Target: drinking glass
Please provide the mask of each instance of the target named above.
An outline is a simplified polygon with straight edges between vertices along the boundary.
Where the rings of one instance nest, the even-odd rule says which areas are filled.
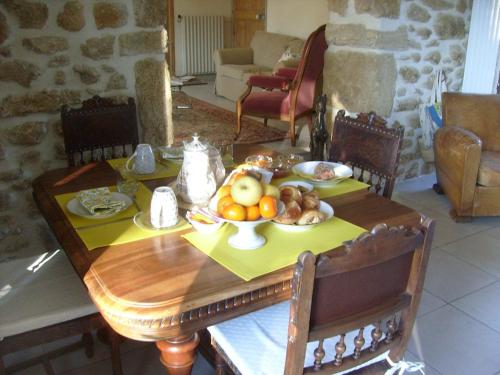
[[[171,227],[177,224],[178,220],[178,211],[177,200],[174,191],[170,187],[162,186],[156,188],[153,193],[150,209],[150,221],[152,226],[158,229],[163,228]]]

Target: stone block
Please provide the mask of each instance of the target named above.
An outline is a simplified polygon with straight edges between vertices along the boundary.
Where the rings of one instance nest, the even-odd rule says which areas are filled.
[[[402,78],[405,82],[412,83],[413,83],[417,82],[420,77],[420,75],[419,71],[415,68],[411,66],[404,66],[399,69],[399,73]]]
[[[442,40],[453,39],[463,39],[466,33],[465,30],[465,22],[463,17],[454,16],[449,14],[443,13],[439,13],[433,25],[434,31],[438,37]]]
[[[129,56],[143,54],[160,54],[165,52],[167,39],[165,30],[163,29],[160,31],[142,31],[123,34],[119,36],[119,48],[121,56]]]
[[[417,35],[419,35],[423,40],[427,40],[430,36],[432,33],[432,32],[429,28],[425,27],[423,27],[418,29],[417,30]]]
[[[62,105],[67,104],[76,104],[80,103],[80,92],[73,90],[41,90],[43,91],[32,92],[20,95],[10,95],[3,98],[0,102],[0,118],[22,116],[31,113],[54,113],[59,112]]]
[[[32,180],[24,178],[13,182],[12,182],[10,186],[12,190],[17,191],[22,191],[22,192],[26,191],[30,189],[32,184]]]
[[[406,179],[417,177],[419,174],[420,169],[418,161],[414,161],[409,165],[411,166],[407,167],[404,177]]]
[[[4,239],[8,236],[22,234],[22,226],[18,224],[18,223],[15,217],[11,215],[0,215],[0,240]],[[2,196],[5,191],[0,191],[0,207],[1,209]]]
[[[425,57],[424,60],[429,62],[435,65],[437,65],[440,63],[441,59],[441,53],[438,51],[431,51],[433,52],[429,52]]]
[[[328,3],[329,10],[338,14],[342,16],[345,16],[347,12],[348,4],[348,0],[329,0]]]
[[[466,10],[469,9],[468,0],[459,0],[456,6],[456,9],[458,12],[465,13]],[[471,2],[469,2],[469,3],[473,3]]]
[[[423,67],[421,71],[423,75],[424,74],[429,74],[433,72],[434,68],[432,66],[428,65],[427,65]]]
[[[416,4],[412,3],[408,8],[407,11],[407,18],[414,21],[421,22],[427,22],[431,17],[430,13],[424,8]]]
[[[114,49],[115,36],[111,35],[107,35],[102,37],[96,38],[89,38],[85,43],[81,44],[80,48],[83,55],[90,58],[94,60],[100,60],[109,58],[113,55]]]
[[[106,88],[107,91],[125,89],[127,88],[127,84],[125,76],[122,74],[117,73],[113,73],[109,78]]]
[[[366,53],[351,51],[340,51],[333,53],[325,53],[324,86],[324,91],[329,97],[334,108],[343,108],[353,112],[365,112],[374,111],[381,116],[386,117],[390,116],[396,89],[395,87],[397,76],[396,63],[393,54]]]
[[[5,160],[5,155],[4,146],[3,148],[2,144],[0,144],[0,160]]]
[[[453,62],[456,66],[462,65],[464,63],[466,54],[463,48],[459,45],[451,45],[449,48],[450,53],[450,57]]]
[[[48,67],[58,67],[67,66],[71,63],[70,62],[69,56],[65,55],[58,55],[51,57],[48,62]]]
[[[66,38],[57,36],[40,36],[42,37],[24,38],[22,41],[23,46],[32,51],[39,54],[50,55],[62,51],[68,50],[69,46]]]
[[[114,2],[105,2],[101,1],[94,4],[93,10],[93,14],[95,22],[97,29],[110,28],[118,28],[124,26],[127,22],[128,17],[128,13],[126,5],[118,1]]]
[[[20,125],[18,125],[10,129],[7,133],[7,137],[10,143],[18,145],[35,145],[40,144],[43,139],[47,133],[47,127],[45,122],[38,122],[35,121],[31,122],[26,122]]]
[[[160,61],[150,58],[135,63],[134,69],[135,73],[135,85],[137,101],[137,106],[139,118],[142,128],[143,142],[155,145],[169,144],[173,142],[173,125],[168,118],[168,105],[165,82],[167,77],[166,64],[164,60]]]
[[[380,18],[390,18],[395,19],[399,18],[400,14],[400,0],[355,0],[355,7],[356,13],[367,13],[375,17]]]
[[[22,170],[19,168],[14,168],[10,169],[0,170],[0,182],[9,182],[14,181],[22,177]]]
[[[395,112],[401,112],[415,110],[418,106],[420,102],[417,99],[413,98],[409,98],[398,101],[396,105]]]
[[[33,149],[21,153],[20,160],[23,165],[28,164],[32,164],[36,163],[41,160],[41,155],[40,151]]]
[[[442,0],[422,0],[423,3],[431,8],[435,10],[439,10],[450,9],[454,6],[453,5],[450,1]]]
[[[54,77],[54,84],[57,85],[63,85],[66,83],[66,79],[65,72],[61,70],[59,70],[55,72]]]
[[[9,46],[4,46],[0,47],[0,56],[6,58],[12,57],[11,56],[11,50]]]
[[[6,81],[15,82],[24,87],[30,87],[33,80],[37,79],[40,75],[40,69],[35,65],[29,62],[20,60],[0,60],[0,81]]]
[[[332,24],[327,28],[325,38],[331,44],[341,46],[360,47],[387,50],[405,50],[409,48],[410,44],[408,38],[408,34],[406,26],[402,26],[394,31],[382,31],[367,29],[363,24]]]
[[[167,0],[134,0],[133,2],[135,21],[136,26],[143,27],[150,27],[165,26],[166,28],[167,22],[167,15],[168,13]]]
[[[100,77],[100,74],[96,68],[86,65],[82,64],[84,65],[74,65],[73,69],[80,77],[81,82],[85,84],[92,84],[97,83]]]
[[[81,30],[85,25],[85,20],[83,12],[84,8],[80,1],[76,0],[69,0],[64,6],[63,10],[58,14],[57,19],[57,24],[62,28],[68,31],[76,32]]]
[[[46,24],[48,17],[48,9],[47,5],[39,1],[13,0],[3,0],[2,3],[8,12],[15,16],[18,20],[20,29],[42,29]]]
[[[421,58],[421,57],[420,53],[412,53],[411,57],[414,62],[420,62]]]
[[[109,65],[103,64],[102,66],[101,64],[101,69],[106,73],[115,73],[116,71],[117,70],[113,67]]]
[[[9,35],[9,29],[5,15],[0,11],[0,44],[4,43],[7,39]]]

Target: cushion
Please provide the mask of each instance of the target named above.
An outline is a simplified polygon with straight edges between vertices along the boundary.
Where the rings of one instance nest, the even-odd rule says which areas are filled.
[[[55,250],[34,256],[24,257],[17,257],[0,262],[0,339],[6,337],[48,326],[88,315],[98,311],[90,299],[86,289],[62,250]]]
[[[262,66],[272,70],[277,61],[278,61],[292,40],[297,39],[294,37],[273,33],[271,33],[259,30],[255,32],[250,45],[254,52],[254,64]]]
[[[283,374],[285,364],[288,328],[289,311],[290,306],[288,301],[230,320],[208,328],[210,333],[217,343],[243,375]],[[335,345],[338,340],[338,336],[324,340],[325,355],[324,362],[332,360],[335,355]],[[309,366],[314,364],[314,350],[317,346],[317,342],[310,342],[307,346],[305,365]],[[345,355],[352,354],[354,347],[353,341],[358,331],[347,333],[345,338],[346,350]],[[366,327],[364,335],[366,348],[371,344],[370,333],[373,327]],[[362,367],[385,359],[387,352],[366,363]],[[338,374],[344,374],[354,370],[350,369]]]
[[[247,73],[251,75],[258,74],[264,69],[256,65],[252,64],[239,65],[231,64],[224,64],[226,65],[221,65],[219,69],[219,73],[223,76],[235,79],[243,82],[243,75]]]
[[[272,114],[276,115],[283,114],[289,114],[290,110],[290,97],[287,92],[277,91],[265,91],[261,92],[253,92],[242,102],[242,109],[243,113],[254,114]],[[298,96],[296,107],[296,116],[299,115],[308,109],[308,105]]]
[[[486,151],[482,151],[479,169],[478,178],[478,184],[483,186],[494,187],[500,187],[500,152]]]

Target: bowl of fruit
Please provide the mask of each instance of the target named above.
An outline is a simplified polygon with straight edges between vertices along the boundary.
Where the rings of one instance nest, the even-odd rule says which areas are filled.
[[[221,220],[232,224],[238,228],[237,233],[229,237],[228,242],[232,247],[242,250],[251,250],[256,249],[264,245],[266,241],[265,237],[257,233],[255,229],[258,225],[271,220],[279,214],[284,208],[283,204],[279,200],[279,189],[274,186],[259,180],[258,174],[254,173],[246,173],[243,171],[236,171],[236,176],[230,176],[227,183],[220,188],[210,203],[209,209],[212,214]]]

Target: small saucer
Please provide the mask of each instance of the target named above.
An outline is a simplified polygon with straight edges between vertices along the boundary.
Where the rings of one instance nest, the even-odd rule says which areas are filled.
[[[178,219],[175,225],[163,228],[157,228],[153,226],[150,220],[150,212],[148,211],[141,211],[134,215],[133,221],[135,225],[142,229],[155,231],[168,230],[172,229],[180,225],[182,225],[182,221],[178,215]]]

